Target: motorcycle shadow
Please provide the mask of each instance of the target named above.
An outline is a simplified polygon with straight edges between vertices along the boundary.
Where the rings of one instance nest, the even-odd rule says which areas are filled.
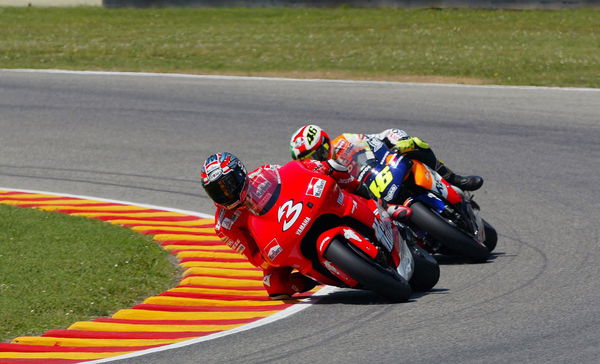
[[[345,288],[344,289],[340,288],[340,289],[321,296],[320,295],[306,296],[297,295],[293,298],[303,299],[303,303],[319,305],[335,304],[358,305],[381,305],[400,304],[397,302],[392,302],[370,291]],[[447,292],[449,290],[442,288],[434,288],[426,292],[413,292],[410,298],[406,303],[414,302],[419,298],[431,294],[442,294]]]
[[[476,262],[464,257],[455,255],[437,254],[433,255],[434,259],[438,262],[439,265],[462,265],[469,264],[467,265],[478,264],[487,264],[491,263],[501,256],[505,255],[504,253],[492,252],[486,261],[482,262]]]

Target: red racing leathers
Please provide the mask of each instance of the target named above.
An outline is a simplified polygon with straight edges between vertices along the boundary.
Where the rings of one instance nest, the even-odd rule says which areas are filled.
[[[283,299],[288,298],[295,293],[302,292],[312,289],[317,283],[297,272],[293,272],[293,267],[272,267],[263,257],[257,245],[248,230],[247,225],[250,211],[243,205],[236,209],[228,210],[218,207],[215,216],[215,230],[220,238],[233,249],[246,256],[250,263],[263,269],[263,285],[272,299]],[[334,161],[323,161],[307,160],[301,162],[307,169],[331,176],[345,190],[353,193],[359,188],[360,184],[354,177],[349,174],[345,168]],[[259,173],[264,169],[279,168],[279,166],[263,165],[249,174],[251,175]]]

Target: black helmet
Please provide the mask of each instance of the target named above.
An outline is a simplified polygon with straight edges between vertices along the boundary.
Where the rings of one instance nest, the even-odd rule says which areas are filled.
[[[246,169],[242,162],[235,156],[227,152],[210,155],[206,160],[201,170],[200,176],[202,179],[202,184],[209,197],[219,206],[229,210],[240,206],[244,200],[247,189],[247,174]]]

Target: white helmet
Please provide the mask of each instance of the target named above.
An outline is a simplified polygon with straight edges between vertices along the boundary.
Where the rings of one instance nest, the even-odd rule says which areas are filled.
[[[327,133],[317,125],[309,124],[298,129],[292,136],[290,143],[291,156],[293,160],[300,160],[311,159],[324,161],[330,159],[332,155],[330,139]]]

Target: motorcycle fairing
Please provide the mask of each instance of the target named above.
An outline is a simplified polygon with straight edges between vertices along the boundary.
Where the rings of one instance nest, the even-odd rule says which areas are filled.
[[[436,212],[441,213],[446,209],[447,203],[432,193],[428,192],[429,193],[412,196],[405,201],[404,205],[410,207],[413,203],[417,201],[422,202],[428,206],[434,209]]]
[[[350,227],[346,226],[338,226],[330,229],[322,233],[317,240],[317,250],[319,263],[326,268],[330,272],[347,285],[351,287],[357,286],[358,282],[353,279],[324,257],[325,252],[334,238],[338,237],[338,236],[364,253],[371,258],[375,259],[379,253],[379,249],[359,233]]]
[[[394,202],[400,193],[402,184],[410,170],[411,162],[409,159],[392,152],[387,151],[379,162],[371,167],[369,176],[364,182],[371,192],[377,198],[381,198],[387,202]]]
[[[466,192],[464,200],[461,206],[464,215],[468,217],[467,222],[469,223],[469,227],[467,228],[467,232],[471,233],[474,239],[481,243],[484,243],[486,239],[485,230],[483,220],[480,215],[480,211],[479,207],[472,199],[472,194]]]
[[[367,200],[353,198],[342,190],[330,176],[307,170],[299,161],[288,163],[280,168],[277,173],[264,173],[265,178],[257,178],[250,181],[247,199],[254,201],[256,206],[252,209],[253,213],[248,219],[249,231],[258,245],[264,258],[273,266],[307,266],[307,259],[302,252],[297,242],[305,237],[315,222],[315,217],[331,214],[341,217],[350,216],[370,226],[373,218],[372,209],[367,204]],[[276,249],[268,245],[275,237],[277,241]]]
[[[379,251],[378,248],[366,239],[358,232],[350,227],[344,226],[339,226],[328,230],[322,233],[317,240],[317,250],[321,258],[333,239],[337,236],[345,237],[344,239],[355,246],[371,258],[375,259]]]
[[[411,253],[401,254],[406,251],[400,244],[406,245],[399,233],[391,226],[391,220],[385,211],[379,209],[377,203],[348,193],[344,193],[331,177],[307,170],[300,162],[294,161],[283,166],[274,173],[266,173],[264,178],[257,178],[250,181],[248,192],[254,204],[253,213],[248,219],[248,229],[259,247],[264,259],[273,267],[290,266],[322,283],[336,285],[342,283],[353,287],[357,283],[337,275],[325,262],[318,262],[322,253],[317,253],[316,240],[322,233],[334,227],[342,227],[338,231],[344,236],[344,227],[349,240],[358,251],[364,251],[366,257],[372,257],[387,250],[392,250],[390,265],[395,267],[408,265],[402,262],[412,259]],[[356,234],[359,239],[351,239]],[[310,249],[314,249],[314,253],[310,253]]]
[[[421,187],[440,195],[453,205],[459,203],[463,200],[461,195],[445,180],[435,171],[426,165],[419,161],[413,159],[413,164],[411,169],[415,184]]]

